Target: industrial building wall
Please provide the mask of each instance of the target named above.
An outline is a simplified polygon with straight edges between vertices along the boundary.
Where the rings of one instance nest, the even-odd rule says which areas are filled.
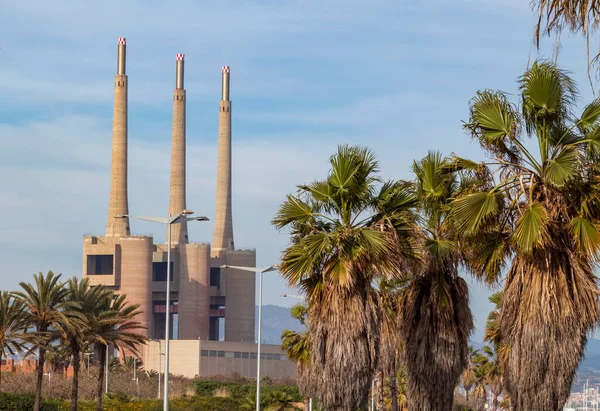
[[[120,294],[126,294],[130,304],[139,304],[142,313],[138,315],[137,319],[143,326],[147,328],[146,335],[152,335],[152,261],[153,241],[152,237],[138,236],[132,237],[121,237],[119,241],[121,252],[121,265]]]
[[[209,309],[210,287],[209,283],[210,267],[210,246],[203,244],[179,244],[180,263],[179,280],[179,314],[178,318],[179,322],[179,339],[208,339],[209,329]]]
[[[172,340],[170,344],[170,373],[191,378],[196,376],[209,377],[218,375],[225,376],[240,375],[246,378],[256,378],[257,358],[257,345],[246,343],[188,340]],[[267,375],[275,379],[296,379],[296,364],[287,358],[279,345],[262,344],[261,349],[261,375]],[[160,348],[164,352],[164,339],[159,342],[151,341],[142,349],[142,359],[145,370],[158,370]]]
[[[232,269],[225,269],[223,274],[221,280],[226,282],[225,331],[224,336],[226,341],[246,342],[255,343],[255,311],[256,297],[255,293],[256,281],[256,275],[250,272]],[[256,263],[256,254],[255,250],[226,250],[223,254],[227,265],[240,266],[255,267]]]

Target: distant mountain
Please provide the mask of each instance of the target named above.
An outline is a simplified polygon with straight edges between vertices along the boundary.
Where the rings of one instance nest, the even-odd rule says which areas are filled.
[[[304,326],[290,315],[290,309],[287,307],[283,307],[272,305],[264,305],[263,309],[262,342],[269,344],[281,344],[281,334],[285,329],[289,329],[297,331],[304,331]],[[600,340],[591,338],[588,341],[585,352],[585,356],[580,366],[580,370],[600,370]],[[477,341],[468,342],[476,349],[481,349],[484,344]],[[258,318],[258,307],[256,307],[256,318]],[[256,321],[256,332],[258,325]]]
[[[299,331],[304,331],[305,327],[297,320],[292,317],[290,313],[290,308],[271,305],[264,305],[262,311],[262,334],[261,339],[263,343],[272,344],[281,344],[281,335],[284,329],[289,329]],[[258,307],[255,308],[256,317],[258,320]],[[256,334],[257,336],[258,325],[258,321],[256,321]]]

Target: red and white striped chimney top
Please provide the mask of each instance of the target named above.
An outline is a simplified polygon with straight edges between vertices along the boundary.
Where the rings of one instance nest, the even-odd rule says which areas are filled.
[[[225,73],[229,73],[230,71],[230,67],[228,66],[223,66],[222,68],[222,72]]]
[[[118,45],[126,45],[126,38],[122,37],[118,38]]]
[[[184,59],[184,54],[176,54],[176,60],[179,61],[183,61]]]

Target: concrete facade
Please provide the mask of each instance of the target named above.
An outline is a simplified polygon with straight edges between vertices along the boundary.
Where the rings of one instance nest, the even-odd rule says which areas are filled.
[[[178,53],[176,63],[176,87],[174,91],[173,102],[172,133],[171,168],[170,179],[169,214],[171,216],[181,213],[186,207],[186,92],[184,86],[183,75],[184,71],[184,55]],[[187,221],[172,225],[171,240],[173,245],[180,244],[188,244],[188,238]]]
[[[193,244],[187,244],[179,247],[180,265],[179,274],[179,291],[178,296],[179,304],[179,339],[202,339],[207,340],[209,336],[209,315],[210,293],[209,275],[210,271],[210,249],[209,245]]]
[[[106,228],[106,236],[126,236],[130,234],[129,222],[127,218],[119,218],[115,216],[128,214],[127,171],[128,125],[128,79],[125,73],[126,41],[121,37],[118,42],[118,59],[117,72],[114,83],[114,107],[113,111],[111,176],[108,218]]]
[[[254,344],[255,274],[244,271],[220,268],[223,264],[255,267],[257,253],[253,250],[234,250],[231,193],[231,103],[229,99],[229,67],[222,72],[223,89],[219,112],[217,200],[213,244],[190,244],[186,223],[173,224],[171,234],[171,278],[167,279],[167,244],[153,244],[153,237],[130,235],[129,218],[119,216],[128,214],[127,179],[127,84],[125,52],[125,38],[120,38],[118,45],[117,74],[115,78],[115,90],[109,210],[105,236],[85,236],[83,240],[82,276],[89,278],[91,285],[105,285],[119,294],[126,294],[130,304],[139,304],[142,312],[137,318],[147,330],[145,334],[152,339],[165,339],[165,314],[169,311],[172,325],[170,338],[184,345],[184,340],[198,341],[217,340],[222,330],[226,340]],[[168,215],[176,215],[186,209],[186,91],[184,87],[184,55],[179,53],[176,58],[176,85],[173,96],[172,141],[169,205]],[[170,307],[166,307],[166,284],[170,280]],[[224,319],[224,330],[219,329]]]
[[[230,376],[236,374],[246,378],[256,378],[257,364],[257,345],[252,343],[224,342],[197,340],[170,341],[170,360],[169,369],[171,374],[192,378],[197,376],[208,377],[219,375]],[[268,375],[275,379],[296,380],[296,364],[287,358],[279,345],[261,344],[261,375]],[[162,369],[164,358],[158,354],[164,350],[164,340],[149,342],[143,349],[141,355],[145,370],[157,370]]]
[[[232,214],[232,165],[231,161],[232,157],[231,124],[231,102],[229,99],[229,92],[230,70],[228,66],[224,66],[222,70],[222,99],[219,106],[218,141],[217,177],[216,205],[213,240],[212,243],[213,255],[224,250],[234,250]]]

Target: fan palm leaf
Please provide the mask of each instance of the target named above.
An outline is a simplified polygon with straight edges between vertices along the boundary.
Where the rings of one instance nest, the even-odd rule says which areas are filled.
[[[495,195],[498,206],[492,209],[473,194],[458,197],[454,202],[453,217],[459,232],[496,240],[488,246],[482,246],[472,256],[470,268],[483,276],[498,275],[504,267],[502,260],[510,261],[502,298],[502,308],[493,320],[500,325],[499,331],[508,351],[502,352],[503,347],[497,346],[496,351],[500,357],[509,356],[505,362],[506,384],[514,410],[550,410],[561,409],[568,397],[575,371],[582,357],[587,334],[600,319],[597,279],[593,272],[598,256],[600,237],[598,230],[600,215],[598,160],[590,135],[598,133],[598,102],[587,106],[579,118],[573,115],[577,87],[565,72],[546,62],[536,62],[520,79],[522,117],[514,116],[515,130],[524,129],[537,142],[538,152],[529,151],[522,142],[523,135],[517,131],[511,138],[515,145],[515,161],[509,162],[490,147],[476,114],[487,108],[471,107],[471,118],[465,127],[493,159],[486,166],[493,167],[494,185],[478,196]],[[503,93],[494,93],[499,100],[507,98]]]
[[[0,294],[0,363],[4,355],[9,355],[13,356],[23,352],[26,348],[24,341],[27,325],[25,318],[25,306],[22,300],[16,298],[9,292],[3,290]],[[0,387],[1,385],[1,367],[0,369]]]
[[[453,408],[454,389],[468,362],[468,338],[473,329],[473,318],[468,304],[469,296],[467,284],[458,274],[459,266],[466,263],[466,257],[473,254],[471,250],[474,241],[468,241],[468,235],[457,235],[451,207],[453,199],[462,193],[472,196],[487,183],[487,178],[473,162],[441,157],[441,153],[431,152],[425,157],[413,164],[414,177],[413,188],[415,197],[419,200],[417,207],[420,234],[421,264],[414,266],[411,271],[409,287],[399,297],[400,330],[403,343],[403,359],[406,371],[408,393],[407,397],[409,411],[447,411]],[[494,195],[485,196],[482,202],[495,209],[498,201]]]
[[[69,324],[69,317],[74,305],[66,299],[68,290],[60,280],[61,275],[56,275],[50,271],[45,275],[42,273],[34,274],[34,284],[19,282],[22,291],[12,293],[25,307],[24,320],[28,328],[32,328],[34,332],[26,334],[23,339],[31,345],[31,350],[38,349],[38,360],[36,368],[36,382],[34,411],[39,411],[41,403],[41,393],[46,350],[46,346],[60,335],[55,332],[62,325]]]
[[[305,292],[307,298],[311,373],[319,403],[327,410],[353,410],[366,403],[372,378],[379,361],[380,312],[373,282],[378,277],[400,278],[407,265],[406,260],[415,258],[414,243],[407,239],[412,233],[413,220],[411,216],[414,202],[403,185],[394,183],[382,183],[378,175],[378,163],[373,153],[363,147],[341,146],[330,159],[330,172],[325,180],[299,186],[297,194],[287,196],[273,220],[274,227],[290,229],[291,240],[282,257],[281,273],[291,286],[298,287]]]

